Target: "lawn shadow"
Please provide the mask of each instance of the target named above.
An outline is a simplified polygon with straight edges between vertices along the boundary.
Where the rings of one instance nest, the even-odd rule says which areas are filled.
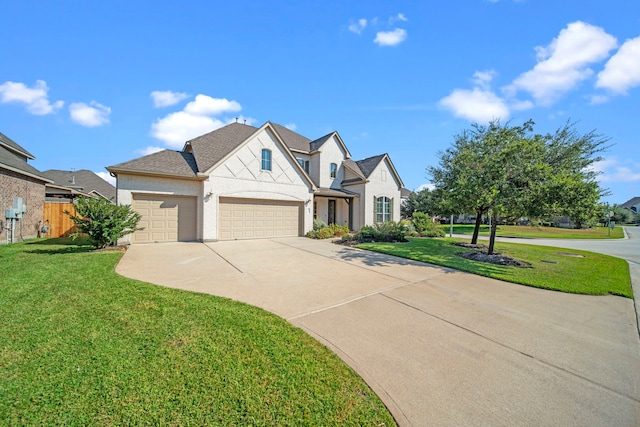
[[[359,261],[370,267],[408,266],[428,267],[441,269],[444,273],[452,273],[458,271],[448,267],[426,262],[423,262],[395,255],[386,254],[365,249],[347,247],[342,249],[336,253],[335,258],[345,261]]]
[[[74,241],[72,238],[50,238],[48,239],[44,239],[32,241],[25,244],[28,246],[54,246],[56,247],[38,249],[36,248],[31,248],[25,252],[36,254],[52,255],[88,252],[93,250],[93,246],[89,243],[88,239],[80,238]]]

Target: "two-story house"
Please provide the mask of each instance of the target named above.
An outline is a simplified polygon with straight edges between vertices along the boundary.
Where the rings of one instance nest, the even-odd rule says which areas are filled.
[[[388,155],[384,154],[357,161],[351,160],[351,154],[336,131],[314,141],[275,123],[267,122],[259,128],[239,123],[234,123],[186,142],[181,151],[165,150],[106,168],[117,178],[117,204],[129,204],[143,216],[139,226],[145,228],[131,235],[132,243],[199,240],[204,241],[301,236],[313,228],[313,218],[320,218],[326,223],[337,223],[358,231],[363,225],[399,219],[402,181]]]

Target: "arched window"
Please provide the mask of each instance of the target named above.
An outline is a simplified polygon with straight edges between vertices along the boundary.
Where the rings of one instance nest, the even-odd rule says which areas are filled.
[[[271,150],[267,149],[262,149],[261,168],[263,170],[271,171],[272,170],[271,159]]]
[[[385,196],[376,198],[376,213],[375,222],[384,222],[391,221],[392,217],[392,200]]]
[[[335,163],[331,163],[330,166],[330,177],[332,178],[336,178],[337,174],[337,164]]]

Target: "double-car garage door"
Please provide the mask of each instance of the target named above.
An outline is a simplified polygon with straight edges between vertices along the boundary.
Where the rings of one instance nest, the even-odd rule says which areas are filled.
[[[292,202],[269,200],[226,198],[220,198],[219,209],[219,240],[285,237],[301,236],[301,222],[302,204],[298,202]]]
[[[225,198],[221,197],[219,201],[218,230],[218,239],[224,240],[301,236],[301,227],[302,203],[282,201],[255,199]],[[188,241],[197,240],[197,212],[196,197],[143,194],[133,194],[132,208],[142,215],[138,226],[144,229],[133,233],[132,243],[142,243]]]

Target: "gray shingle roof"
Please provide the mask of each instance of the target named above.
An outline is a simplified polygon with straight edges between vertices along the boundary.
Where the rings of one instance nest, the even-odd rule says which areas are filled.
[[[367,179],[366,178],[366,177],[356,162],[350,159],[345,159],[347,160],[343,160],[343,165],[350,169],[352,171],[357,175],[363,180]]]
[[[48,170],[41,173],[46,177],[53,181],[55,185],[72,188],[79,191],[86,193],[96,192],[109,200],[114,199],[116,195],[116,188],[90,170],[67,171],[59,170]]]
[[[204,172],[216,164],[231,152],[254,133],[259,129],[248,125],[237,123],[233,123],[188,141],[184,147],[191,146],[196,165],[195,171]]]
[[[21,146],[2,133],[0,131],[0,145],[4,145],[12,151],[14,151],[24,155],[24,157],[31,159],[35,159],[35,157]]]
[[[401,198],[408,198],[413,192],[410,190],[406,188],[402,187],[401,190]]]
[[[640,197],[634,197],[621,205],[622,207],[629,208],[636,205],[640,204]]]
[[[386,155],[387,154],[382,154],[375,156],[371,157],[361,160],[355,162],[358,166],[362,172],[365,177],[368,178],[374,170]]]
[[[332,137],[335,132],[332,132],[328,134],[311,142],[309,145],[310,146],[309,148],[310,152],[316,151],[317,150],[326,142]]]
[[[4,166],[24,173],[34,177],[40,178],[45,182],[49,180],[43,176],[41,172],[29,164],[27,162],[25,158],[19,155],[0,144],[0,167]]]
[[[269,122],[274,128],[280,137],[283,141],[290,149],[300,151],[306,152],[310,152],[310,146],[311,140],[283,126],[273,122]]]
[[[186,152],[181,152],[170,150],[165,150],[122,163],[107,167],[107,170],[116,172],[123,171],[169,175],[179,176],[191,178],[195,178],[198,172],[195,160],[193,154]]]

